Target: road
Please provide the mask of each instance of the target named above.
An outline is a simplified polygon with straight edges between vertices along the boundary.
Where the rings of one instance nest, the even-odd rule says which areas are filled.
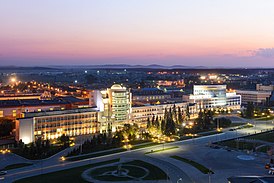
[[[169,155],[186,155],[186,156],[205,163],[205,165],[214,163],[218,160],[224,158],[231,156],[231,160],[234,156],[240,154],[237,152],[233,152],[228,156],[221,155],[228,152],[217,151],[205,146],[210,142],[214,142],[244,136],[249,134],[258,133],[267,129],[273,129],[274,125],[272,122],[261,122],[257,121],[255,127],[242,129],[233,131],[225,131],[224,133],[201,137],[194,139],[192,139],[165,144],[165,147],[179,146],[179,148],[159,153],[148,154],[154,161],[155,165],[155,159],[159,159],[160,167],[165,171],[175,166],[182,170],[177,170],[177,174],[169,175],[173,181],[179,177],[188,180],[186,182],[197,182],[197,177],[206,180],[203,175],[195,169],[194,171],[192,167],[171,159]],[[12,182],[23,178],[42,174],[71,168],[113,159],[117,158],[148,159],[144,153],[153,150],[163,148],[163,145],[158,145],[156,146],[134,150],[92,158],[71,162],[62,162],[58,159],[56,157],[45,161],[39,161],[31,166],[25,167],[18,169],[10,170],[6,176],[4,182]],[[216,169],[215,171],[215,175],[212,175],[213,180],[219,173],[222,177],[223,172],[221,167],[227,166],[230,167],[229,171],[235,174],[241,166],[245,167],[246,162],[233,163],[233,166],[228,166],[232,161],[227,161],[223,159],[223,165],[221,162],[217,162],[218,166],[214,165],[212,168]],[[206,161],[207,157],[211,157],[211,161]],[[240,167],[233,170],[234,165]],[[211,155],[215,153],[215,157]],[[246,169],[247,173],[250,170]],[[195,171],[198,174],[193,174]],[[256,173],[251,171],[250,171],[250,173]],[[261,160],[257,160],[262,163]],[[225,180],[228,177],[224,177]]]

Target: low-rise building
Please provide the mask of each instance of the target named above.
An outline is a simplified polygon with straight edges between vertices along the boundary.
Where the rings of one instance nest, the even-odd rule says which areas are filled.
[[[93,108],[81,108],[79,109],[52,111],[30,112],[26,112],[22,113],[22,118],[18,118],[16,121],[16,128],[17,129],[16,139],[19,140],[21,139],[26,144],[34,141],[39,138],[44,139],[56,139],[63,134],[70,136],[74,136],[90,134],[96,133],[98,129],[97,116],[97,109]]]
[[[268,85],[256,84],[256,90],[259,91],[273,91],[274,89],[274,85]]]
[[[133,104],[144,103],[162,103],[160,102],[165,101],[171,98],[171,95],[158,88],[141,88],[143,89],[138,89],[132,90],[132,100]]]

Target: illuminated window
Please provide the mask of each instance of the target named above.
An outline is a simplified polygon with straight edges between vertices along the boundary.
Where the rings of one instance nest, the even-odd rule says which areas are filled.
[[[13,113],[13,117],[16,117],[16,110],[13,110],[12,113]]]
[[[4,117],[4,112],[2,111],[0,111],[0,117]]]

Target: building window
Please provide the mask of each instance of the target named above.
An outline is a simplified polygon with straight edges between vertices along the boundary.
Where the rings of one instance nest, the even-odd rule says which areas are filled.
[[[0,117],[4,117],[4,111],[0,111]]]
[[[13,113],[13,117],[16,117],[16,110],[13,110],[12,113]]]

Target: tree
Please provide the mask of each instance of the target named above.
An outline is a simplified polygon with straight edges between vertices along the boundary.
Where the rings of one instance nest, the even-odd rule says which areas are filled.
[[[178,121],[177,124],[182,124],[183,122],[183,115],[180,107],[178,105],[178,118],[177,116]]]
[[[190,119],[190,113],[189,104],[187,104],[186,111],[186,115],[187,119]]]
[[[0,118],[0,137],[8,136],[12,134],[11,133],[14,128],[14,124],[13,120],[12,120],[5,118]]]
[[[172,113],[171,116],[172,114],[172,118],[178,125],[178,118],[176,109],[176,105],[174,104],[172,109]]]
[[[173,121],[173,117],[171,107],[170,107],[169,111],[167,116],[168,116],[166,119],[165,130],[165,134],[168,135],[175,134],[176,129],[174,119]]]
[[[215,118],[214,120],[214,124],[217,128],[217,122],[220,123],[218,124],[219,128],[225,128],[230,126],[232,122],[231,121],[230,119],[222,117],[223,118]]]
[[[151,123],[149,117],[147,119],[147,128],[150,128],[151,127]]]
[[[246,113],[246,117],[249,118],[253,118],[254,116],[254,106],[253,102],[248,102],[247,107],[245,113]]]
[[[158,130],[160,126],[158,116],[156,116],[155,125],[155,126]]]
[[[201,109],[198,114],[198,118],[196,119],[197,125],[197,126],[199,129],[203,129],[204,127],[204,114]]]
[[[69,145],[69,136],[66,136],[65,134],[61,134],[63,135],[59,137],[58,140],[62,143],[64,147],[68,147]]]
[[[155,126],[155,116],[153,115],[151,123],[151,126]]]
[[[204,128],[209,128],[210,125],[213,118],[213,115],[211,110],[206,110],[208,111],[204,111]]]
[[[165,133],[166,129],[166,121],[163,119],[162,118],[161,125],[161,132],[164,133]]]

